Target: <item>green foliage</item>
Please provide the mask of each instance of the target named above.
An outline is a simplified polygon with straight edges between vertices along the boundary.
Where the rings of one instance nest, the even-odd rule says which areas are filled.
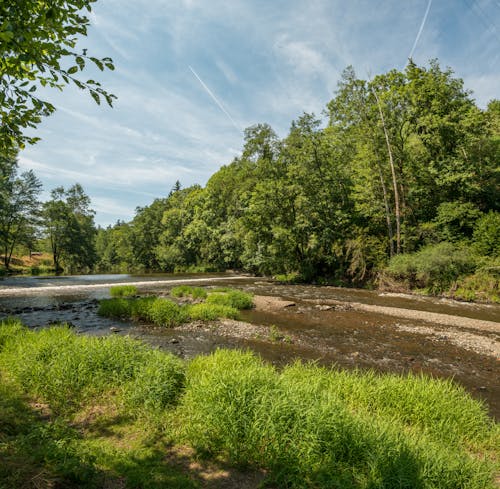
[[[160,413],[177,402],[180,395],[183,389],[185,380],[185,368],[182,361],[174,357],[155,350],[150,353],[146,362],[136,370],[133,380],[129,381],[123,388],[123,400],[127,408],[137,412]]]
[[[199,450],[214,456],[222,454],[235,464],[262,467],[268,470],[268,482],[280,487],[409,487],[491,487],[491,480],[487,474],[491,469],[488,463],[468,454],[467,445],[482,446],[494,450],[493,442],[499,429],[488,417],[484,408],[454,384],[425,378],[377,377],[372,374],[337,372],[298,364],[287,368],[280,374],[252,354],[232,351],[219,351],[209,356],[195,358],[188,367],[186,392],[181,401],[179,412],[183,417],[182,435]]]
[[[98,315],[105,317],[120,318],[127,318],[132,316],[132,303],[129,299],[115,298],[113,299],[104,299],[99,302]]]
[[[94,0],[72,0],[56,3],[49,3],[32,0],[19,0],[15,2],[0,2],[0,40],[3,54],[0,60],[0,115],[2,122],[0,133],[0,148],[2,153],[36,142],[39,138],[24,134],[26,129],[36,127],[41,121],[42,117],[52,114],[56,109],[52,104],[39,98],[35,93],[40,86],[61,89],[70,83],[89,92],[93,99],[99,104],[102,96],[110,106],[115,96],[106,92],[97,81],[78,78],[77,74],[85,69],[86,64],[93,64],[99,69],[114,69],[111,58],[98,59],[87,54],[86,48],[81,52],[76,51],[77,40],[86,36],[90,18],[85,15],[84,9],[90,12]]]
[[[239,318],[239,310],[227,304],[215,304],[206,302],[208,303],[201,303],[188,306],[188,313],[191,320],[212,321],[223,318],[235,319]]]
[[[303,281],[303,277],[297,272],[289,272],[291,273],[283,274],[278,274],[273,277],[276,281],[282,283],[287,284],[291,284],[302,283]]]
[[[443,202],[438,208],[436,217],[434,220],[440,239],[439,240],[452,242],[471,237],[476,221],[482,216],[480,211],[473,203],[447,202]]]
[[[157,298],[151,303],[146,317],[155,324],[160,326],[173,327],[189,320],[189,314],[185,306],[181,306],[173,302],[166,299]]]
[[[253,308],[253,298],[251,294],[242,291],[236,290],[230,290],[226,291],[220,292],[215,291],[210,293],[205,301],[209,304],[213,304],[229,306],[238,310],[249,309]]]
[[[115,286],[110,287],[110,293],[112,297],[129,297],[137,295],[138,290],[136,286],[130,285],[119,285]]]
[[[165,462],[168,446],[154,444],[165,430],[170,443],[188,443],[206,456],[266,472],[265,485],[293,488],[335,487],[364,488],[493,489],[500,430],[483,405],[454,383],[422,376],[379,375],[372,372],[340,371],[296,363],[279,371],[249,352],[219,350],[211,355],[197,357],[187,364],[169,355],[124,337],[95,338],[76,335],[67,328],[53,328],[32,332],[11,321],[0,324],[0,419],[0,484],[18,488],[42,471],[48,482],[57,481],[71,487],[103,487],[96,467],[106,469],[106,481],[110,475],[119,475],[120,482],[135,487],[191,487],[174,479]],[[57,420],[43,421],[29,410],[20,389],[64,415]],[[83,407],[86,429],[77,431],[71,414]]]
[[[445,291],[460,277],[474,272],[478,265],[478,259],[469,249],[444,242],[437,245],[426,246],[416,253],[399,255],[391,259],[388,265],[384,270],[384,274],[406,284],[411,288],[415,287],[427,289],[430,293],[440,293]]]
[[[247,309],[253,306],[251,295],[237,290],[224,288],[224,292],[211,292],[208,296],[206,302],[189,305],[180,305],[165,298],[148,297],[131,299],[123,298],[104,299],[100,301],[98,314],[107,317],[122,319],[130,318],[140,320],[149,321],[158,326],[174,327],[191,320],[201,320],[210,321],[225,318],[237,319],[239,315],[238,309]],[[186,286],[182,286],[172,289],[172,295],[179,297],[187,295],[196,298],[207,296],[205,289]]]
[[[500,213],[498,212],[491,211],[479,219],[476,223],[473,234],[473,241],[475,250],[480,254],[495,257],[500,257]]]
[[[51,407],[61,412],[69,412],[79,408],[84,403],[110,391],[123,389],[125,400],[135,409],[156,410],[175,402],[183,386],[183,367],[179,360],[171,355],[152,350],[143,344],[125,337],[113,336],[102,338],[79,336],[64,326],[46,329],[36,333],[22,329],[21,325],[12,323],[0,323],[0,336],[4,343],[0,355],[0,367],[8,370],[10,375],[26,390],[50,403]]]
[[[184,297],[188,296],[194,299],[205,299],[207,296],[207,291],[200,287],[195,287],[187,285],[183,285],[172,288],[170,294],[174,297]]]
[[[459,299],[469,301],[479,300],[500,303],[500,265],[485,267],[478,270],[473,274],[459,279],[454,287],[449,292],[452,297]]]
[[[37,219],[40,208],[38,197],[41,191],[42,184],[32,171],[27,171],[17,176],[17,162],[15,158],[10,158],[3,155],[0,158],[0,250],[3,256],[3,264],[6,269],[10,268],[11,260],[15,247],[20,244],[31,244],[35,241]]]
[[[307,282],[359,285],[372,284],[381,268],[394,256],[416,252],[427,245],[443,242],[462,243],[477,242],[477,254],[498,255],[498,223],[495,217],[483,218],[484,214],[498,211],[498,187],[500,147],[498,101],[493,101],[485,111],[477,106],[461,80],[433,59],[426,67],[409,62],[403,71],[393,70],[368,80],[359,79],[352,67],[345,69],[333,98],[328,104],[329,124],[309,113],[292,122],[288,134],[281,140],[268,124],[257,124],[247,129],[241,154],[211,177],[204,188],[175,186],[168,196],[138,210],[133,222],[101,232],[102,262],[165,271],[238,269],[287,280],[294,275]],[[438,270],[435,274],[422,263],[418,278],[407,280],[411,285],[429,287],[435,292],[447,288],[463,271],[461,265],[444,265],[439,258],[430,256],[424,260],[435,261]],[[388,267],[404,268],[403,257]],[[409,259],[404,275],[411,278],[411,264]]]
[[[90,200],[79,183],[66,190],[62,187],[58,187],[51,192],[51,199],[43,204],[43,218],[45,229],[45,233],[49,240],[56,272],[63,271],[63,264],[71,271],[79,271],[91,269],[96,261],[95,242],[96,229],[94,223],[94,212],[90,207]]]

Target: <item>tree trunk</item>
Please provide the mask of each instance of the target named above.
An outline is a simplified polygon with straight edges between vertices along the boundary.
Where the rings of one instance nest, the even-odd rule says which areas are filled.
[[[390,257],[392,258],[394,255],[394,239],[392,225],[390,210],[388,200],[387,191],[380,166],[377,164],[379,175],[380,180],[383,193],[383,197],[385,210],[388,233],[390,245]]]
[[[378,96],[375,90],[373,88],[372,91],[376,100],[383,129],[387,147],[389,157],[389,161],[391,170],[395,205],[396,231],[396,252],[397,254],[401,253],[401,229],[400,206],[400,201],[397,180],[392,151],[388,133],[386,126],[381,104]]]

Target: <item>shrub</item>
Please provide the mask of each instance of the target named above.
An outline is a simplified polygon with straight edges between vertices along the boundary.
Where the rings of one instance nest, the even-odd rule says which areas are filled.
[[[138,290],[136,286],[130,285],[119,285],[115,286],[110,287],[110,293],[112,297],[131,297],[137,295]]]
[[[182,297],[189,296],[195,299],[205,299],[207,296],[207,291],[200,287],[194,287],[186,285],[183,285],[172,288],[171,292],[170,292],[173,297]]]
[[[252,295],[238,290],[230,290],[226,292],[213,292],[208,295],[206,302],[209,304],[213,304],[229,306],[239,310],[245,309],[249,309],[253,307],[253,300]]]
[[[446,290],[461,276],[474,272],[478,264],[477,258],[469,249],[444,242],[439,244],[426,246],[416,253],[399,255],[392,258],[384,272],[393,278],[404,282],[411,288],[415,287],[426,288],[432,293],[439,293]]]
[[[199,303],[201,304],[194,304],[188,307],[188,311],[189,317],[193,320],[212,321],[222,318],[239,319],[239,311],[233,307],[221,304]]]
[[[452,296],[458,299],[469,301],[480,300],[485,300],[493,302],[500,302],[500,267],[486,267],[478,270],[475,274],[460,278],[451,292]]]
[[[474,229],[473,238],[474,247],[479,254],[493,256],[500,256],[500,213],[491,210],[489,213],[485,215],[477,221]]]

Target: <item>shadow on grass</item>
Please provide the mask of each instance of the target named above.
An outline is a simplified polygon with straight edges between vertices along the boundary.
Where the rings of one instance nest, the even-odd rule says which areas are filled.
[[[102,487],[103,476],[94,467],[92,457],[85,454],[79,454],[74,443],[78,436],[76,432],[59,421],[51,419],[30,405],[27,400],[14,386],[8,385],[0,379],[0,489],[15,488],[45,488]]]

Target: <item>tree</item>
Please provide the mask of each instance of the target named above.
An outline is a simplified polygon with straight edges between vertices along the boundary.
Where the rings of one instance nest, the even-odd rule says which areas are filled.
[[[71,270],[82,270],[91,269],[97,259],[95,248],[95,237],[96,231],[93,218],[95,213],[90,207],[90,200],[79,183],[66,190],[62,187],[58,187],[51,192],[51,199],[43,204],[43,215],[46,235],[49,239],[56,273],[64,270],[63,265]]]
[[[111,58],[98,59],[87,54],[87,50],[76,51],[77,39],[87,35],[89,19],[84,11],[91,12],[91,7],[95,0],[58,0],[50,1],[30,0],[0,1],[0,116],[1,120],[0,133],[0,150],[4,152],[13,148],[22,148],[26,143],[34,144],[39,138],[26,135],[24,130],[36,127],[44,116],[52,114],[55,108],[52,104],[39,98],[35,93],[40,86],[62,89],[65,85],[72,83],[82,90],[88,91],[94,100],[99,104],[102,96],[111,107],[115,96],[105,91],[97,81],[77,78],[77,73],[83,71],[89,61],[100,69],[114,69]]]
[[[10,266],[12,255],[16,245],[33,241],[40,205],[38,198],[41,191],[41,183],[32,171],[25,172],[18,176],[16,159],[5,157],[0,159],[0,241],[4,265],[8,270]]]

